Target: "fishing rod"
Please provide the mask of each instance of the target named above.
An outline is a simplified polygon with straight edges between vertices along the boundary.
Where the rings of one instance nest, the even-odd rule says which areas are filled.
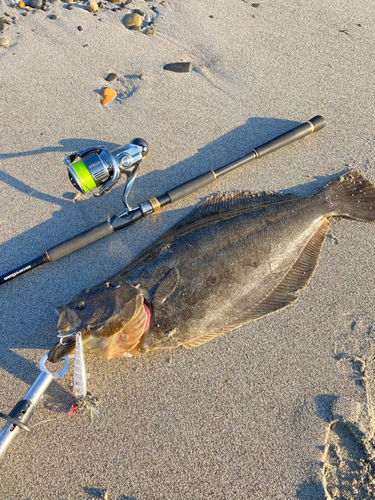
[[[158,211],[163,207],[191,194],[237,168],[250,161],[258,159],[295,141],[322,129],[326,125],[323,117],[318,115],[287,132],[253,149],[250,153],[215,170],[211,170],[184,183],[160,195],[149,199],[132,208],[127,201],[127,197],[133,184],[143,158],[148,152],[147,143],[142,139],[135,139],[129,144],[111,152],[104,148],[92,148],[67,156],[64,160],[68,170],[69,177],[74,187],[82,194],[92,191],[95,196],[101,196],[108,192],[119,180],[122,174],[126,174],[126,182],[122,201],[125,207],[123,211],[107,220],[49,249],[42,255],[0,276],[0,285],[43,264],[55,261],[71,253],[132,224],[141,219]]]

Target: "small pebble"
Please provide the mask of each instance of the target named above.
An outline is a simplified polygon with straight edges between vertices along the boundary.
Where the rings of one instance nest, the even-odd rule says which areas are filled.
[[[214,18],[214,16],[212,15],[209,16],[210,18]]]
[[[0,47],[9,47],[10,45],[10,41],[8,39],[4,38],[0,38]]]
[[[68,6],[67,9],[68,10],[73,10],[75,8],[73,4],[72,4]]]
[[[111,89],[106,87],[106,88],[103,89],[101,93],[102,101],[101,99],[101,104],[104,105],[110,102],[117,94],[114,90]]]
[[[116,73],[109,73],[105,79],[108,81],[113,81],[117,80],[118,76]]]
[[[26,4],[22,1],[20,1],[18,5],[20,9],[21,8],[25,8]]]
[[[190,72],[192,69],[192,63],[188,62],[179,62],[177,63],[172,63],[168,64],[163,67],[164,70],[181,73],[186,72]]]
[[[57,15],[53,14],[48,17],[52,20],[56,20],[57,19]]]
[[[25,17],[29,14],[26,12],[22,12],[21,15]]]
[[[0,19],[0,32],[3,31],[8,28],[8,24],[4,19]]]
[[[43,3],[43,1],[41,0],[28,0],[27,3],[27,5],[33,8],[41,8]]]
[[[252,2],[251,7],[256,8],[258,8],[260,5],[260,3],[253,3]]]
[[[83,27],[81,26],[79,26],[77,27],[78,31],[82,31],[83,29]]]
[[[141,26],[142,21],[142,17],[139,14],[135,13],[129,13],[124,16],[123,22],[126,27],[137,27]]]
[[[144,16],[144,12],[138,9],[134,9],[133,13],[134,13],[138,14],[143,17]]]
[[[148,29],[145,33],[148,35],[155,35],[155,31],[152,29]]]
[[[88,4],[87,9],[90,12],[97,12],[99,10],[98,5],[94,0],[90,0]]]
[[[168,1],[164,0],[161,2],[161,5],[165,5],[168,3],[166,2]]]

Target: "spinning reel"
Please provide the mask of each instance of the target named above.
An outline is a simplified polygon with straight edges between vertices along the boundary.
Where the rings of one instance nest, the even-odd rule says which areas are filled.
[[[74,187],[82,194],[93,191],[94,196],[101,196],[108,192],[119,180],[122,173],[127,176],[123,197],[123,202],[126,208],[130,210],[127,200],[127,196],[133,184],[143,157],[147,155],[148,151],[147,143],[143,139],[137,138],[130,143],[111,152],[107,149],[102,147],[90,148],[80,152],[72,154],[64,158],[64,162],[67,167],[70,180]],[[92,190],[99,188],[96,192]]]

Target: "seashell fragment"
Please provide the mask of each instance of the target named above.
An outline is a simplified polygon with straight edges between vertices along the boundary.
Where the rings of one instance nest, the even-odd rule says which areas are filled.
[[[115,96],[116,98],[117,93],[113,90],[107,87],[101,91],[101,98],[102,96],[101,104],[103,105],[109,103]]]

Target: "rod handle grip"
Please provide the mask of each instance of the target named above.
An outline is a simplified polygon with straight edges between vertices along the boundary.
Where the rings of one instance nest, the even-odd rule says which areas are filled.
[[[279,136],[254,149],[257,158],[260,158],[270,153],[295,141],[322,129],[325,125],[325,121],[323,117],[319,115],[317,115],[310,120]]]
[[[49,249],[46,253],[51,261],[55,261],[69,254],[94,242],[100,239],[113,233],[114,229],[108,221],[106,221],[94,227],[79,234],[74,237],[63,242]]]

